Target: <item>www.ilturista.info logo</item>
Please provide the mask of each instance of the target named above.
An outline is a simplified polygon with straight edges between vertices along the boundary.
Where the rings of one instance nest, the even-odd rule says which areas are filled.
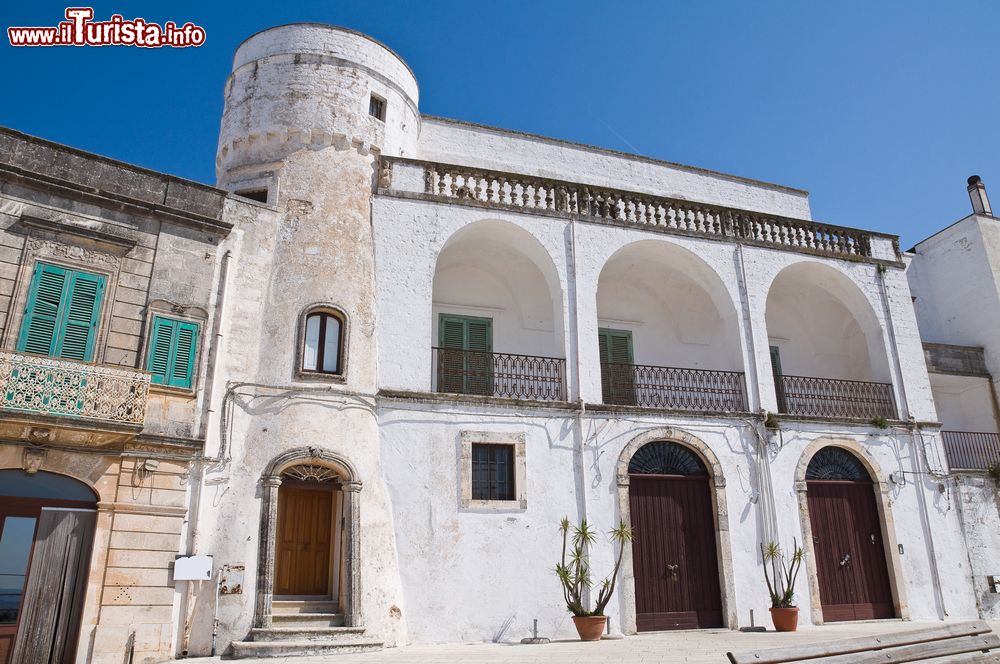
[[[107,21],[93,21],[94,12],[92,7],[70,7],[65,10],[66,21],[61,21],[56,27],[7,27],[10,44],[15,47],[42,46],[135,46],[144,48],[201,46],[205,42],[206,34],[203,28],[188,22],[181,26],[170,20],[161,25],[140,18],[128,20],[116,13]]]

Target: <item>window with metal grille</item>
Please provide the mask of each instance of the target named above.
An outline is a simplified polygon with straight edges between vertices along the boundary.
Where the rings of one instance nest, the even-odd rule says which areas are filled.
[[[386,102],[385,100],[374,95],[370,97],[369,114],[379,120],[384,121],[385,119]]]
[[[514,446],[502,444],[474,444],[472,446],[472,499],[477,500],[515,500],[514,461]]]
[[[331,374],[342,374],[343,328],[343,320],[332,312],[314,312],[306,316],[304,333],[305,337],[302,358],[302,371]]]

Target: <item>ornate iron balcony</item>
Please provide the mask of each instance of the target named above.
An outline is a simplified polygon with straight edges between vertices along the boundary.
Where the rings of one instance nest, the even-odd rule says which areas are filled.
[[[144,422],[151,375],[143,371],[121,367],[88,364],[74,361],[0,351],[0,411],[73,418],[95,422],[142,426]]]
[[[942,431],[941,434],[948,463],[951,470],[962,470],[985,471],[994,466],[1000,465],[1000,434],[983,432]]]
[[[782,375],[776,383],[778,406],[781,413],[829,418],[847,418],[871,420],[877,418],[894,419],[898,417],[891,384],[885,383],[842,380],[823,378]]]
[[[393,157],[382,156],[378,184],[380,192],[458,204],[575,218],[671,233],[734,241],[806,253],[842,258],[896,262],[901,261],[897,236],[746,210],[527,175]]]
[[[709,412],[744,412],[748,411],[744,373],[740,372],[677,368],[641,365],[602,363],[602,388],[605,404],[630,405],[653,408]]]
[[[565,379],[565,360],[561,358],[544,357],[433,347],[432,351],[434,371],[434,392],[467,394],[529,400],[552,401],[562,401],[566,400]]]

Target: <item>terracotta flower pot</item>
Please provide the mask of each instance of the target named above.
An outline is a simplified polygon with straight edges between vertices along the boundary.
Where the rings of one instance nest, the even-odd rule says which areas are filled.
[[[600,640],[605,628],[607,617],[603,615],[598,616],[574,616],[573,620],[581,641],[596,641]]]
[[[770,610],[773,624],[777,632],[792,632],[796,631],[799,611],[798,607],[784,608],[774,608],[773,606]]]

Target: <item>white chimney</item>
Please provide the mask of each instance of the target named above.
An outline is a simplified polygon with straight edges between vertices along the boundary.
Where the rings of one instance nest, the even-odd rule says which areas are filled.
[[[968,191],[972,205],[975,214],[992,216],[992,210],[987,195],[985,186],[978,175],[974,175],[968,178]]]

